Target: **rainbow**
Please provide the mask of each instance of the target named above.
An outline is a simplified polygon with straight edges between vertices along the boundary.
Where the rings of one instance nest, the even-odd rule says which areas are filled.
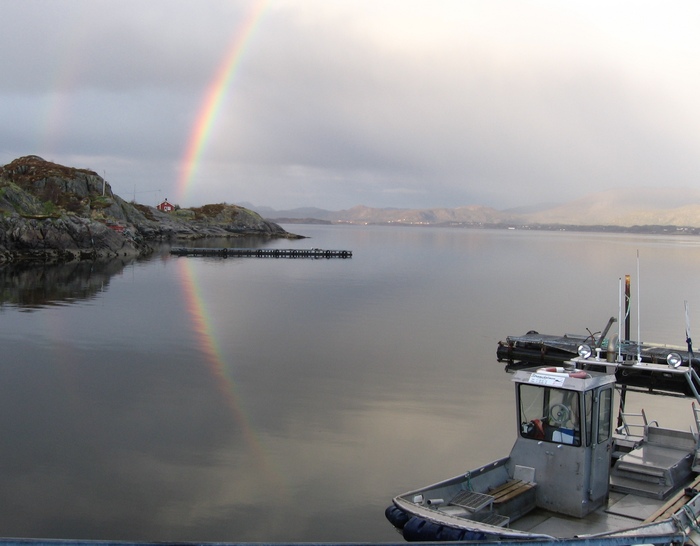
[[[205,148],[225,95],[234,78],[236,72],[250,39],[262,18],[268,3],[268,0],[257,0],[252,6],[240,27],[234,35],[226,54],[207,90],[188,140],[184,156],[181,162],[181,173],[177,186],[177,196],[179,201],[183,201],[187,197],[187,193],[191,186]]]
[[[206,305],[199,286],[193,260],[177,260],[180,267],[180,277],[188,314],[201,352],[222,396],[241,432],[250,453],[265,476],[275,484],[282,492],[286,491],[286,483],[277,467],[270,463],[270,459],[253,428],[236,392],[236,385],[227,372],[227,367],[215,335]],[[181,164],[181,171],[177,186],[177,196],[180,201],[184,199],[193,182],[200,161],[225,96],[233,80],[248,43],[264,14],[269,0],[255,0],[232,40],[214,78],[209,84],[188,140]]]
[[[255,461],[262,474],[276,485],[284,490],[284,482],[278,469],[270,463],[269,458],[253,429],[236,393],[236,386],[227,373],[227,367],[214,334],[214,330],[198,283],[193,260],[177,260],[187,310],[199,348],[203,355],[210,373],[214,379],[222,396],[230,410],[235,422],[238,426],[250,454]]]

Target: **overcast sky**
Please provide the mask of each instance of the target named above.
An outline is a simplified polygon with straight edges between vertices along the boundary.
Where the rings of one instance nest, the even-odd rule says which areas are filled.
[[[246,0],[0,0],[3,25],[0,35],[0,165],[30,153],[71,166],[91,168],[107,178],[118,195],[152,205],[165,198],[184,207],[212,203],[249,203],[281,209],[308,206],[337,210],[354,206],[426,208],[483,204],[500,209],[575,198],[599,190],[634,187],[700,187],[700,3],[694,1],[538,0],[271,0],[265,4]],[[188,153],[218,74],[236,46],[238,56],[212,116],[195,164],[188,163]]]

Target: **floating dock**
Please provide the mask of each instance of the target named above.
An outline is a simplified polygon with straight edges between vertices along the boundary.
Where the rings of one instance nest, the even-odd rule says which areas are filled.
[[[331,250],[315,248],[309,249],[290,249],[268,248],[187,248],[183,247],[171,249],[170,253],[179,256],[204,256],[233,257],[270,258],[308,258],[321,259],[340,258],[344,259],[352,257],[352,251],[346,250]]]

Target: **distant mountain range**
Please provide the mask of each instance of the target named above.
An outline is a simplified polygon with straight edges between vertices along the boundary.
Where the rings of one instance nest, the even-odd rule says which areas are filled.
[[[452,208],[414,209],[376,208],[357,206],[346,210],[332,211],[316,208],[299,208],[288,210],[277,210],[266,207],[260,207],[247,203],[242,205],[277,223],[335,223],[368,224],[421,225],[486,227],[509,227],[539,229],[559,229],[566,227],[585,229],[604,228],[628,231],[669,231],[669,227],[700,229],[700,190],[672,188],[664,189],[637,188],[628,190],[612,190],[588,195],[567,203],[541,205],[536,207],[499,210],[490,207],[475,205]]]

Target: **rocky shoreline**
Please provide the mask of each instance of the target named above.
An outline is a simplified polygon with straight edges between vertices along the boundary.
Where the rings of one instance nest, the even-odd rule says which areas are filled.
[[[151,254],[159,243],[213,237],[237,238],[247,236],[296,239],[304,237],[289,233],[277,224],[264,219],[255,212],[236,205],[214,204],[192,209],[177,209],[167,213],[153,207],[127,202],[113,193],[109,184],[94,171],[64,166],[47,161],[37,156],[23,156],[0,168],[0,262],[63,262],[77,260],[97,260],[114,258],[122,256],[135,257]]]

